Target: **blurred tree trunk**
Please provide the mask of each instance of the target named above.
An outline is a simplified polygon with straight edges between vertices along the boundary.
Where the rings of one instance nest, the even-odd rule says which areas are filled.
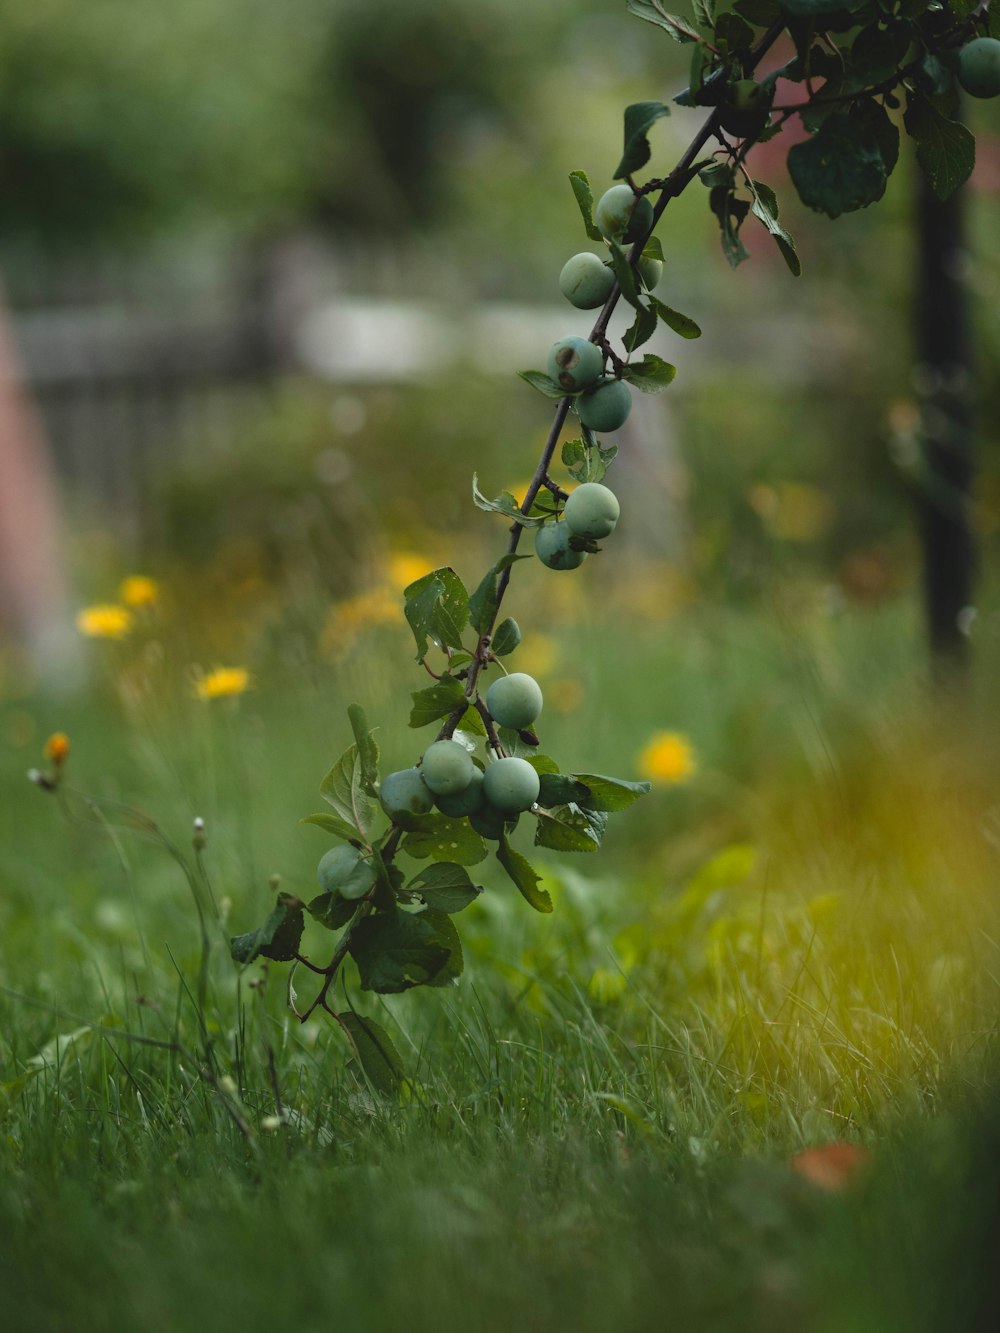
[[[915,380],[920,400],[924,474],[918,500],[924,595],[928,633],[934,667],[939,675],[949,675],[967,665],[969,644],[965,619],[972,600],[976,560],[971,508],[973,472],[973,383],[972,344],[964,271],[964,190],[958,190],[942,203],[921,171],[917,204],[918,262],[916,301],[916,357]]]

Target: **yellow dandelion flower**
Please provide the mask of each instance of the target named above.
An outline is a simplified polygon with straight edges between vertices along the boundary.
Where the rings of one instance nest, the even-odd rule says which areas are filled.
[[[129,634],[133,625],[133,617],[130,611],[121,605],[111,604],[97,604],[80,610],[76,617],[76,624],[79,632],[88,637],[120,640]]]
[[[67,759],[70,748],[69,738],[63,732],[56,732],[49,736],[44,745],[44,756],[57,767],[62,765]]]
[[[671,731],[657,731],[637,757],[637,766],[642,776],[650,781],[668,784],[681,784],[688,780],[696,769],[695,754],[689,741],[681,734]]]
[[[433,570],[436,566],[422,555],[406,552],[398,552],[390,557],[388,569],[388,580],[392,587],[401,590]]]
[[[250,674],[246,668],[238,667],[217,667],[194,682],[194,693],[197,698],[203,700],[237,696],[245,692],[251,685]]]
[[[133,575],[125,578],[120,585],[119,594],[121,601],[129,608],[142,608],[154,605],[159,599],[159,584],[151,578],[141,575]]]

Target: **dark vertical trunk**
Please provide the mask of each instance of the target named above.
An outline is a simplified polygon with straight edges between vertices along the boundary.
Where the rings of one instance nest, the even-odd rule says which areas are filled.
[[[918,499],[925,604],[930,645],[935,668],[946,675],[966,664],[968,653],[966,614],[971,602],[975,567],[975,549],[970,501],[973,476],[973,402],[972,343],[964,278],[963,190],[941,202],[921,172],[917,206],[919,247],[916,304],[916,382],[921,405],[923,448],[923,482]]]

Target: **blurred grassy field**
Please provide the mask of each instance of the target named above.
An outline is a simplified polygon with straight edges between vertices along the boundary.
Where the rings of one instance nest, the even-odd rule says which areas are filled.
[[[477,868],[488,891],[458,918],[468,965],[458,989],[356,1001],[391,1029],[412,1079],[399,1105],[378,1098],[350,1068],[338,1033],[289,1019],[283,966],[235,971],[223,936],[254,927],[268,908],[270,877],[309,897],[326,835],[297,821],[318,806],[318,780],[350,740],[345,705],[358,699],[379,731],[385,771],[413,762],[425,739],[406,728],[410,691],[424,684],[401,613],[400,588],[429,562],[451,561],[471,585],[505,541],[503,520],[475,512],[467,491],[473,465],[496,489],[527,476],[542,425],[531,395],[484,387],[448,405],[427,388],[366,399],[363,428],[346,441],[331,430],[329,394],[295,385],[238,454],[163,481],[161,539],[138,571],[100,533],[78,531],[82,602],[114,601],[126,574],[154,575],[159,591],[121,640],[88,640],[89,682],[75,693],[47,694],[13,653],[3,661],[0,882],[0,1309],[13,1329],[180,1329],[211,1317],[223,1327],[479,1327],[936,1330],[992,1326],[988,1259],[996,1228],[995,1036],[998,1005],[997,609],[989,571],[976,625],[974,668],[960,692],[934,692],[926,670],[913,558],[897,528],[852,583],[849,539],[839,552],[810,474],[700,470],[692,509],[731,515],[717,530],[747,554],[734,581],[730,548],[688,536],[670,561],[622,535],[575,577],[518,566],[508,606],[526,636],[511,664],[538,675],[546,695],[542,742],[564,767],[654,778],[654,792],[616,820],[597,856],[538,857],[557,910],[536,917],[491,860]],[[69,783],[147,813],[186,852],[195,815],[207,823],[206,866],[223,915],[212,956],[209,1014],[218,1070],[202,1072],[193,994],[200,940],[187,886],[173,859],[110,814],[106,828],[73,825],[24,774],[55,730],[70,736]],[[872,1158],[845,1189],[823,1190],[787,1164],[793,1153],[838,1142],[867,1146]],[[251,688],[230,698],[198,698],[198,682],[217,665],[247,669]],[[762,406],[761,430],[784,430],[798,406]],[[714,406],[693,404],[685,429],[711,435]],[[426,460],[413,471],[392,468],[402,447]]]

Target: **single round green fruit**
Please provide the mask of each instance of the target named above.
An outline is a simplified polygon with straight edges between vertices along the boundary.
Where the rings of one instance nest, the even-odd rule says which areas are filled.
[[[383,810],[392,821],[401,815],[429,813],[433,808],[434,796],[424,782],[419,769],[414,767],[388,774],[380,783],[379,797]]]
[[[554,570],[567,570],[579,567],[587,557],[587,552],[574,550],[569,544],[569,539],[573,535],[565,523],[554,522],[545,524],[536,529],[535,548],[536,554],[543,564]]]
[[[457,793],[440,795],[435,798],[435,804],[442,813],[452,818],[459,818],[470,816],[481,809],[483,804],[483,772],[473,765],[473,776],[467,787]]]
[[[719,124],[728,132],[740,138],[755,136],[767,123],[773,98],[773,89],[757,83],[752,79],[743,79],[735,82],[730,88],[728,97],[719,112]]]
[[[600,539],[609,536],[614,530],[620,515],[620,506],[616,496],[609,488],[598,483],[587,482],[580,485],[571,493],[565,504],[563,514],[564,521],[574,535],[587,538]]]
[[[441,740],[431,744],[421,758],[421,772],[425,784],[435,796],[452,795],[464,790],[472,782],[475,769],[471,755],[461,744],[453,740]]]
[[[958,64],[958,79],[963,89],[975,98],[992,98],[1000,95],[1000,40],[989,37],[980,37],[968,43],[960,52]]]
[[[578,309],[594,309],[604,305],[614,285],[615,279],[612,270],[602,259],[590,252],[582,252],[570,258],[562,268],[559,279],[560,292]]]
[[[506,757],[493,762],[486,770],[484,777],[484,793],[488,804],[503,812],[517,812],[529,810],[538,798],[540,790],[540,781],[537,772],[526,760],[514,757]]]
[[[483,837],[492,840],[499,840],[504,833],[507,823],[511,822],[511,816],[489,805],[484,802],[480,809],[469,816],[469,822],[472,828]]]
[[[624,382],[614,379],[606,379],[579,399],[577,406],[581,422],[594,431],[605,432],[619,429],[629,417],[632,404],[631,394]]]
[[[662,276],[663,264],[661,260],[651,257],[644,257],[639,259],[638,269],[643,285],[648,292],[656,288]]]
[[[554,344],[548,355],[547,367],[548,375],[569,393],[575,393],[596,382],[603,372],[604,366],[603,355],[596,345],[580,337],[570,336]]]
[[[518,730],[531,726],[540,714],[543,704],[542,692],[536,681],[527,673],[512,673],[494,681],[487,690],[486,707],[498,725]]]
[[[360,899],[373,885],[377,876],[370,860],[364,859],[356,848],[345,844],[330,849],[320,861],[317,870],[318,882],[325,893],[337,892],[345,900]]]
[[[653,206],[647,196],[636,196],[628,184],[619,184],[608,189],[597,203],[594,213],[594,220],[599,230],[607,238],[631,243],[646,235],[653,223]]]

